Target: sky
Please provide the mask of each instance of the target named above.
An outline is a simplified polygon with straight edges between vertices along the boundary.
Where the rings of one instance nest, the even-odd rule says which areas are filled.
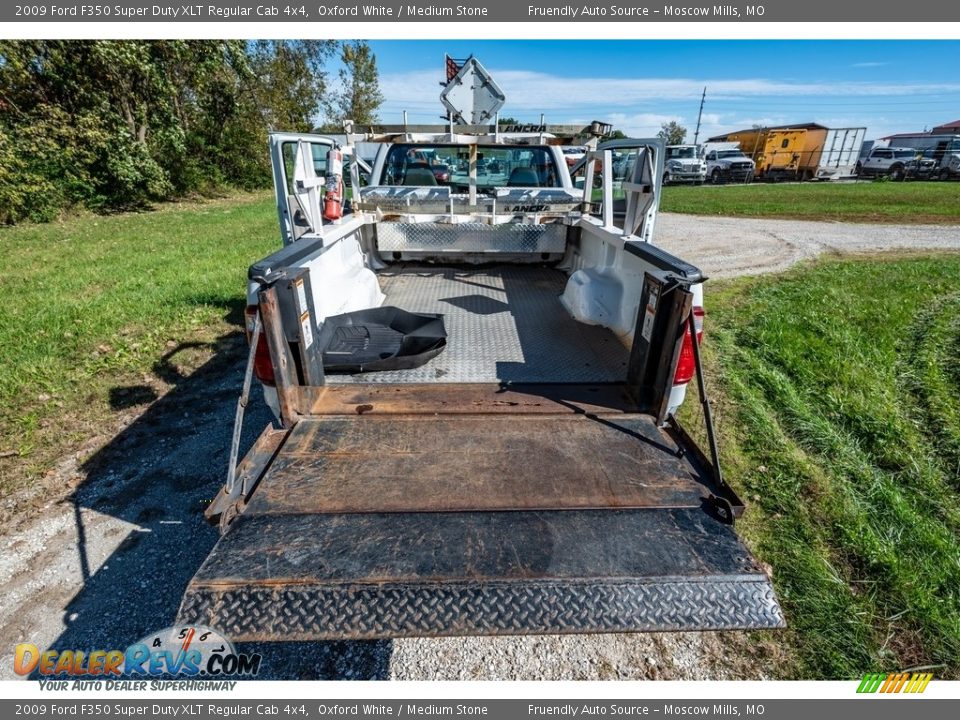
[[[506,103],[500,114],[526,122],[538,121],[543,112],[547,123],[609,122],[634,138],[655,134],[664,122],[675,120],[688,129],[687,142],[692,142],[703,88],[707,88],[699,139],[749,127],[814,122],[831,127],[866,127],[868,140],[899,132],[919,132],[960,117],[960,41],[715,41],[711,40],[561,41],[557,40],[491,41],[451,40],[447,41],[369,41],[377,59],[384,102],[380,110],[380,122],[400,122],[405,109],[411,123],[439,122],[442,109],[439,99],[444,52],[461,59],[475,54],[505,92]]]

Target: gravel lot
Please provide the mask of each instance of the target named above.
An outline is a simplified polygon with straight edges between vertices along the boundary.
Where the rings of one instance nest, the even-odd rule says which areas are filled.
[[[657,244],[671,252],[698,265],[711,279],[781,271],[798,262],[825,253],[875,252],[894,249],[909,250],[960,250],[960,226],[914,225],[889,225],[697,216],[664,213],[659,217],[656,232]]]
[[[163,397],[147,407],[119,415],[115,426],[60,462],[56,472],[67,492],[71,477],[81,480],[71,495],[48,505],[38,519],[11,527],[0,541],[0,678],[13,680],[12,653],[15,643],[29,641],[42,647],[118,649],[172,622],[184,588],[218,536],[203,522],[202,507],[219,489],[225,470],[236,396],[242,380],[245,344],[239,334],[195,373],[170,385]],[[756,648],[739,633],[668,634],[420,640],[338,643],[272,644],[244,647],[264,654],[263,668],[269,678],[520,679],[710,679],[763,677],[778,662],[769,648]],[[776,271],[820,253],[904,249],[960,249],[960,227],[888,226],[662,215],[658,243],[697,265],[713,278]],[[248,409],[245,444],[270,420],[262,401]]]

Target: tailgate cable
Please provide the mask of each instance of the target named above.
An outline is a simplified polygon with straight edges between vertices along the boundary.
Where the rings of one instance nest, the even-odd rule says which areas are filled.
[[[691,336],[691,345],[694,358],[699,395],[702,408],[713,470],[717,486],[722,490],[728,490],[729,487],[723,478],[711,408],[706,389],[704,374],[694,315],[691,310],[686,322]],[[716,494],[714,501],[724,520],[732,524],[735,516],[732,505],[727,498]]]
[[[711,408],[706,388],[700,345],[698,341],[694,314],[692,310],[683,324],[687,325],[692,340],[691,344],[694,360],[696,377],[700,402],[703,414],[710,453],[710,459],[715,482],[719,490],[733,492],[723,477]],[[714,495],[712,499],[723,520],[732,524],[736,514],[729,499],[718,494]],[[666,278],[673,283],[663,290],[663,295],[681,286],[689,291],[689,287],[696,282],[703,283],[708,279],[704,277],[695,280],[672,273],[666,273]]]
[[[249,400],[256,354],[261,331],[259,306],[254,316],[254,324],[249,348],[248,361],[245,372],[242,391],[237,404],[231,446],[226,486],[227,495],[232,494],[236,483],[236,473],[244,412]],[[245,481],[242,490],[242,495],[246,494],[249,489]]]

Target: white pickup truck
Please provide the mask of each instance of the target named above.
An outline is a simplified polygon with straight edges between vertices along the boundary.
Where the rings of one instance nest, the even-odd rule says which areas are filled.
[[[682,183],[702,184],[707,176],[707,170],[706,163],[700,154],[696,145],[666,145],[665,167],[662,180],[664,185]]]
[[[706,176],[712,184],[718,184],[730,182],[750,183],[753,179],[755,174],[755,162],[742,151],[736,143],[704,145],[704,156]]]
[[[924,157],[921,151],[911,148],[885,147],[873,147],[867,156],[857,162],[856,171],[858,177],[868,178],[885,176],[895,181],[900,181],[910,178],[923,179],[932,177],[937,168],[936,162],[931,158]]]
[[[251,348],[227,483],[206,512],[224,533],[184,593],[178,621],[214,627],[234,640],[306,640],[416,636],[782,627],[784,621],[767,573],[740,542],[732,526],[744,506],[721,476],[695,335],[702,333],[704,276],[697,268],[652,244],[665,154],[659,139],[621,140],[601,144],[585,129],[506,135],[489,126],[366,129],[341,149],[326,137],[280,134],[270,136],[283,248],[250,267],[247,316]],[[240,425],[252,375],[258,377],[279,424],[267,427],[241,462],[236,463]],[[696,378],[711,451],[701,451],[673,415]],[[324,218],[339,153],[346,155],[351,197],[342,218]],[[574,186],[560,147],[588,143],[585,183]],[[382,143],[369,173],[351,158],[353,143]]]

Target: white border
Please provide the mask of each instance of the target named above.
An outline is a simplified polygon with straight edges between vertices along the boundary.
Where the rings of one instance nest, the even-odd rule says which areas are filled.
[[[588,23],[546,21],[499,23],[444,22],[414,23],[305,21],[294,23],[245,23],[235,22],[177,23],[128,22],[104,23],[8,23],[0,31],[4,39],[187,38],[308,38],[405,40],[409,39],[674,40],[931,40],[960,38],[960,23],[799,22],[795,23],[714,22]],[[188,698],[199,700],[259,699],[283,701],[307,698],[340,699],[413,699],[544,698],[553,701],[583,698],[605,701],[635,699],[697,700],[701,698],[750,700],[814,698],[914,702],[924,698],[960,698],[960,683],[933,680],[921,696],[855,694],[859,681],[750,681],[470,682],[241,682],[233,692],[214,693],[106,692],[42,692],[36,682],[0,681],[0,695],[6,698],[78,700],[89,698],[113,699]]]
[[[261,38],[307,38],[395,40],[452,39],[497,40],[501,39],[642,40],[680,39],[691,40],[727,40],[750,39],[777,40],[855,39],[884,40],[928,40],[960,38],[960,23],[811,22],[777,23],[733,22],[671,22],[631,23],[537,21],[525,22],[327,22],[310,20],[299,22],[199,22],[195,23],[131,22],[90,23],[84,22],[9,23],[0,30],[0,36],[11,39],[22,38],[49,39],[140,38],[146,39]]]

